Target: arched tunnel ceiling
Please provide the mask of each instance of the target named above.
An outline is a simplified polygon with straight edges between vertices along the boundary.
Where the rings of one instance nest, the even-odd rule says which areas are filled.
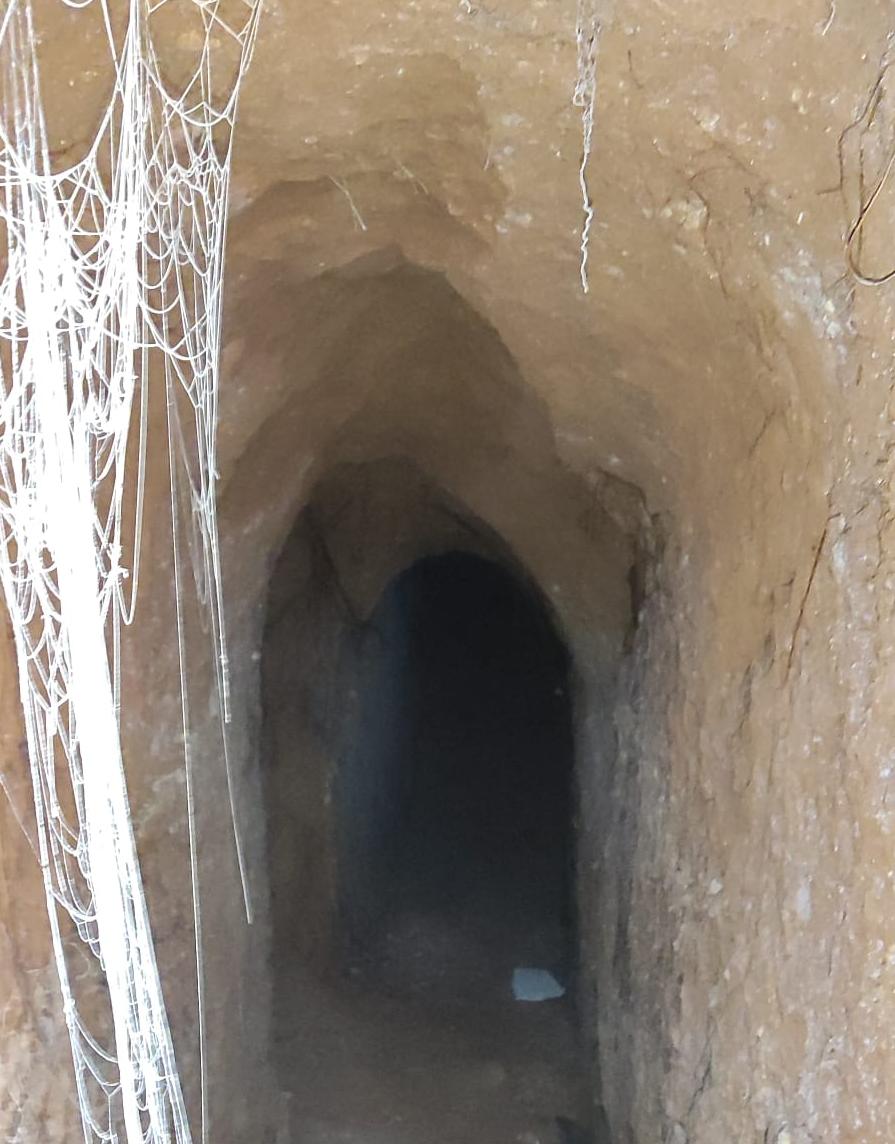
[[[835,141],[874,78],[870,30],[884,7],[863,4],[822,37],[823,5],[778,6],[622,4],[604,8],[595,145],[589,173],[597,215],[591,249],[591,294],[584,298],[578,280],[580,119],[569,100],[575,77],[573,6],[410,4],[391,10],[327,4],[309,13],[284,3],[272,5],[245,93],[235,167],[234,280],[243,272],[242,257],[269,273],[306,277],[344,264],[361,252],[396,243],[413,263],[441,270],[502,337],[525,377],[548,401],[559,447],[573,464],[584,456],[643,486],[656,506],[695,496],[716,439],[718,452],[744,453],[772,410],[781,407],[796,439],[815,406],[801,373],[836,386],[848,293],[841,286],[843,202],[831,189],[840,182]]]
[[[718,482],[704,480],[721,454],[745,471],[749,448],[770,420],[781,419],[786,452],[799,451],[829,393],[854,374],[847,352],[851,305],[841,240],[858,176],[848,146],[840,173],[839,135],[858,115],[874,82],[888,29],[887,5],[869,0],[831,14],[826,0],[789,4],[600,2],[582,4],[600,22],[596,126],[589,178],[596,215],[590,243],[590,296],[583,296],[578,279],[580,112],[570,104],[576,69],[574,4],[408,2],[390,6],[333,3],[309,7],[268,0],[252,69],[245,84],[234,165],[232,243],[228,295],[249,325],[253,303],[383,248],[398,246],[409,261],[442,272],[502,338],[524,377],[546,400],[561,457],[575,467],[600,466],[644,488],[653,510],[683,506],[692,522],[725,512]],[[53,125],[62,160],[81,148],[103,89],[101,22],[79,23],[77,68],[68,47],[78,14],[57,3],[39,6]],[[174,85],[196,50],[195,28],[167,5],[156,17],[164,65]],[[883,252],[880,232],[868,229],[869,264]]]
[[[223,534],[232,540],[232,569],[253,561],[259,595],[270,566],[256,554],[278,552],[298,510],[317,482],[338,466],[395,458],[416,466],[422,477],[443,487],[459,507],[494,528],[546,590],[569,624],[609,642],[601,654],[610,659],[630,614],[625,575],[635,557],[632,535],[639,526],[639,499],[617,482],[615,520],[602,504],[601,486],[562,465],[544,400],[522,377],[499,337],[439,273],[411,266],[396,252],[382,252],[303,282],[276,282],[248,314],[235,304],[226,367],[233,381],[223,400],[221,444]],[[395,552],[386,545],[387,576],[398,571]],[[360,510],[358,537],[375,533]],[[348,499],[361,498],[366,494],[362,483]],[[235,261],[243,248],[237,239]]]
[[[815,542],[835,468],[837,406],[860,365],[852,350],[857,306],[844,267],[843,233],[854,204],[856,169],[850,138],[838,148],[840,133],[861,111],[879,64],[870,44],[884,45],[884,6],[867,3],[827,24],[826,6],[617,4],[602,9],[596,130],[588,177],[596,213],[590,248],[590,294],[583,295],[578,277],[580,116],[570,101],[576,68],[572,6],[409,4],[389,11],[328,5],[308,13],[273,3],[245,91],[235,157],[224,378],[225,450],[229,401],[246,410],[276,356],[281,383],[315,369],[315,334],[329,328],[346,368],[359,338],[349,303],[340,314],[332,283],[366,276],[391,257],[443,276],[479,321],[496,332],[523,383],[540,401],[558,460],[587,481],[609,473],[643,490],[649,512],[671,514],[683,546],[708,577],[719,560],[733,565],[710,591],[741,599],[755,575],[784,580],[792,575],[793,553]],[[382,321],[375,334],[382,395],[399,385],[409,331],[394,329],[393,345]],[[800,506],[786,522],[767,518],[782,492]],[[342,418],[351,419],[353,397],[330,381],[324,402],[343,392]],[[884,257],[881,231],[868,228],[869,262]],[[752,651],[755,618],[744,615],[738,639]],[[754,527],[764,532],[760,552],[743,538]],[[281,359],[288,340],[295,362]]]
[[[329,278],[367,256],[396,250],[408,263],[440,274],[501,340],[524,382],[542,402],[558,460],[590,482],[607,472],[643,490],[649,513],[671,513],[683,543],[705,571],[740,546],[735,569],[761,576],[758,557],[781,581],[792,575],[793,553],[816,542],[841,446],[842,393],[881,367],[857,353],[854,332],[865,318],[887,346],[886,304],[854,297],[842,240],[860,193],[883,164],[889,106],[885,93],[856,131],[881,66],[890,16],[883,0],[864,0],[847,8],[815,0],[795,4],[582,0],[581,11],[599,23],[596,124],[588,177],[596,214],[590,244],[590,294],[579,283],[581,117],[570,101],[576,80],[575,4],[410,1],[391,6],[333,3],[310,6],[267,0],[253,64],[245,83],[236,140],[226,301],[222,426],[226,461],[227,431],[259,392],[259,379],[290,338],[297,374],[314,369],[314,338],[298,334],[320,313]],[[101,21],[47,0],[37,7],[55,157],[62,164],[86,146],[108,85]],[[162,62],[173,87],[193,62],[198,42],[192,11],[165,4],[153,16]],[[862,259],[873,273],[885,269],[888,196],[884,195],[862,237]],[[759,555],[741,539],[753,525],[761,526],[781,491],[800,502],[791,522],[770,522]],[[335,340],[348,339],[337,313],[324,315]],[[737,571],[725,582],[732,599],[748,591]]]

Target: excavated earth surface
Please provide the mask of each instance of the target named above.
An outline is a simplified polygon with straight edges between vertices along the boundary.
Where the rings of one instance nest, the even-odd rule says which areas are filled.
[[[443,913],[436,902],[397,913],[379,948],[349,969],[349,981],[310,979],[293,965],[282,971],[284,1002],[277,1015],[275,1041],[285,1116],[281,1139],[321,1144],[473,1144],[485,1138],[498,1144],[567,1144],[569,1125],[578,1127],[582,1141],[591,1115],[573,1013],[568,999],[521,1005],[512,998],[510,980],[515,958],[541,961],[555,952],[555,942],[524,915],[508,918],[498,890],[486,885],[473,909]]]
[[[608,1127],[614,1144],[888,1144],[895,1136],[895,768],[895,527],[891,508],[894,288],[860,284],[848,264],[845,239],[895,147],[895,97],[887,64],[893,11],[885,0],[599,0],[598,98],[588,179],[595,209],[586,295],[579,280],[581,116],[570,100],[576,83],[575,4],[529,0],[267,2],[238,123],[225,294],[219,488],[234,697],[231,744],[257,920],[244,926],[213,703],[213,673],[197,624],[189,668],[199,786],[209,1007],[210,1141],[460,1141],[476,1139],[549,1143],[558,1116]],[[568,648],[574,685],[579,946],[575,1021],[536,1007],[530,1014],[478,997],[475,968],[463,975],[482,1033],[452,1031],[451,1000],[389,987],[389,958],[333,986],[339,951],[340,853],[333,804],[353,682],[366,668],[360,631],[391,580],[421,557],[461,550],[494,560],[537,585]],[[127,772],[160,965],[189,1101],[197,1108],[195,988],[163,447],[157,444],[148,480],[146,581],[124,675]],[[28,790],[11,647],[2,656],[2,772],[12,798],[0,801],[0,1129],[18,1144],[79,1139],[36,861],[15,816],[28,826]],[[87,141],[107,84],[95,12],[39,3],[56,155],[75,154]],[[876,197],[851,251],[866,276],[890,270],[895,183]],[[159,36],[173,83],[196,51],[191,9],[166,4]],[[294,953],[291,986],[279,967],[284,941]]]

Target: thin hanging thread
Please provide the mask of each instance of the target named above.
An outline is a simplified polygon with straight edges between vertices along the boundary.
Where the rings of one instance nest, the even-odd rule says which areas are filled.
[[[588,269],[590,236],[595,214],[588,178],[588,166],[592,151],[596,103],[597,81],[597,55],[601,26],[598,20],[593,0],[578,0],[576,31],[577,55],[577,77],[572,101],[574,106],[581,109],[582,131],[582,145],[578,176],[582,202],[583,220],[580,242],[580,278],[582,289],[586,295],[589,291],[589,274]]]

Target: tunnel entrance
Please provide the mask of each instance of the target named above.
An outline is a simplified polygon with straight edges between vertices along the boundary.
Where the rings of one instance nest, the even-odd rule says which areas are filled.
[[[372,616],[353,729],[336,775],[340,901],[354,972],[384,979],[391,988],[411,987],[458,997],[508,993],[514,968],[541,967],[568,983],[573,955],[572,729],[566,651],[534,586],[497,563],[474,554],[457,551],[420,560],[390,582]]]

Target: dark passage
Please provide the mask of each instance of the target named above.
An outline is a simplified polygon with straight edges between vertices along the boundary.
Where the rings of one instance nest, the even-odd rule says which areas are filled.
[[[587,1059],[577,1036],[574,1008],[573,843],[572,828],[573,750],[567,655],[540,595],[524,578],[480,557],[456,552],[419,561],[389,584],[369,622],[346,633],[334,799],[338,894],[345,959],[338,973],[315,983],[297,970],[287,978],[280,1010],[283,1079],[296,1141],[363,1144],[552,1144],[590,1140]],[[546,969],[568,990],[563,998],[531,1003],[513,999],[513,972],[516,967]]]
[[[572,915],[572,748],[567,655],[535,590],[494,563],[462,552],[421,560],[393,581],[373,616],[359,692],[358,725],[339,770],[339,816],[344,910],[356,957],[383,959],[382,939],[408,921],[438,931],[434,948],[418,948],[413,966],[401,965],[404,974],[430,974],[460,987],[455,973],[466,973],[466,988],[496,984],[497,973],[508,990],[513,965],[548,964],[558,977],[568,977]],[[485,962],[470,976],[469,953],[476,948]],[[450,964],[451,945],[458,963]]]

